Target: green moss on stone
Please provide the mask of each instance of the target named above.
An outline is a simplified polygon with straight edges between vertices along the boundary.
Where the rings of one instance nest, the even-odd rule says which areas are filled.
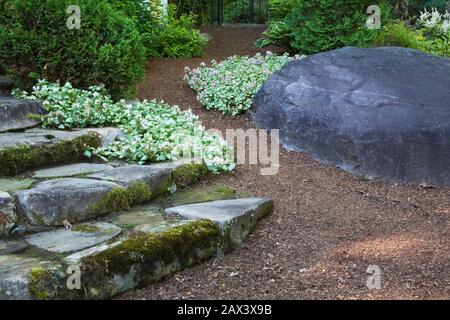
[[[201,164],[197,163],[189,163],[191,164],[186,164],[179,167],[172,171],[171,176],[174,183],[179,187],[185,187],[198,181],[208,173],[207,167],[202,163]]]
[[[31,294],[40,300],[45,300],[49,299],[50,295],[47,288],[48,285],[51,281],[51,275],[50,271],[43,268],[33,268],[29,273],[29,282],[28,287]]]
[[[164,277],[215,255],[219,238],[219,229],[212,221],[200,220],[163,231],[159,233],[139,233],[120,244],[107,250],[85,258],[81,261],[85,267],[84,273],[89,279],[90,285],[98,292],[107,284],[109,279],[120,277],[125,278],[133,276],[133,282],[140,286],[160,280]]]
[[[83,153],[87,147],[92,147],[96,148],[101,146],[101,139],[96,133],[91,133],[75,138],[69,141],[61,141],[51,145],[22,146],[0,149],[0,176],[13,176],[38,167],[60,164],[71,163],[78,160],[82,160],[84,157]]]
[[[126,188],[114,188],[102,197],[102,198],[98,203],[91,207],[90,211],[91,211],[90,215],[94,216],[111,212],[116,211],[127,210],[131,210],[133,205],[142,204],[150,201],[152,197],[152,193],[148,185],[143,182],[139,182],[134,184],[133,184]]]
[[[126,191],[128,195],[130,203],[133,205],[141,204],[146,203],[150,201],[152,197],[152,193],[149,187],[146,183],[142,182],[138,182],[128,187]]]

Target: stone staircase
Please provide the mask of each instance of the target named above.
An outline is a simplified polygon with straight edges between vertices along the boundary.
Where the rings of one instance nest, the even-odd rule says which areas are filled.
[[[191,159],[147,165],[131,165],[120,162],[93,162],[83,156],[86,148],[108,144],[122,134],[117,128],[109,128],[63,131],[38,128],[39,122],[36,118],[30,122],[30,114],[42,114],[39,103],[0,97],[0,206],[0,299],[105,299],[130,289],[159,281],[176,272],[207,259],[224,255],[242,244],[256,226],[258,220],[271,213],[274,204],[268,198],[244,198],[228,187],[214,185],[206,187],[194,186],[208,172],[202,163]]]

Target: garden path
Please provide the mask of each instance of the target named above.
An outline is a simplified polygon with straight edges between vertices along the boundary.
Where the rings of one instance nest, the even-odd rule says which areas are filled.
[[[343,171],[320,163],[303,154],[289,152],[282,148],[280,156],[281,169],[276,176],[260,176],[258,166],[241,165],[234,173],[212,178],[208,183],[219,182],[255,195],[271,197],[275,200],[275,213],[263,221],[242,248],[221,259],[212,260],[179,273],[163,282],[123,294],[120,299],[253,299],[366,299],[399,298],[411,299],[450,298],[450,189],[421,187],[416,185],[400,186],[362,180]],[[264,29],[259,27],[227,28],[208,27],[203,30],[213,36],[204,57],[192,59],[154,59],[150,61],[146,79],[139,91],[139,98],[155,98],[193,110],[208,128],[249,128],[253,126],[247,115],[229,117],[215,111],[205,111],[196,100],[194,92],[183,82],[184,66],[195,67],[214,58],[219,60],[234,54],[255,54],[258,50],[252,45]],[[366,271],[369,265],[378,265],[382,271],[381,290],[369,290],[366,286],[368,275]]]

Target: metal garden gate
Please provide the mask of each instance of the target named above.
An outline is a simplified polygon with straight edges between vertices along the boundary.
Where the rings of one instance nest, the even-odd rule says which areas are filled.
[[[216,23],[220,25],[226,23],[265,23],[267,20],[268,13],[266,0],[210,0],[210,14],[211,22]]]

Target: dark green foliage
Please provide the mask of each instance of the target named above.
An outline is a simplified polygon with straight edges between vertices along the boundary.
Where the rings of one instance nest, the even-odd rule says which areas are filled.
[[[366,12],[368,7],[373,4],[373,1],[367,0],[319,0],[315,1],[299,0],[293,7],[289,14],[281,20],[272,22],[269,30],[265,33],[266,38],[258,41],[256,45],[263,46],[275,44],[283,46],[290,52],[298,52],[304,54],[310,54],[334,49],[346,46],[365,46],[373,41],[377,34],[377,32],[367,29],[365,25],[369,15]],[[388,20],[389,12],[388,6],[383,3],[378,3],[382,10],[382,24]]]
[[[75,87],[86,88],[94,84],[103,83],[115,97],[129,96],[134,93],[136,85],[144,76],[145,51],[141,37],[132,20],[120,11],[113,9],[106,0],[0,0],[3,20],[0,17],[0,63],[22,88],[30,89],[37,79],[45,78],[51,81],[70,81]],[[70,30],[65,26],[69,15],[65,12],[69,5],[78,5],[81,10],[81,28]]]

